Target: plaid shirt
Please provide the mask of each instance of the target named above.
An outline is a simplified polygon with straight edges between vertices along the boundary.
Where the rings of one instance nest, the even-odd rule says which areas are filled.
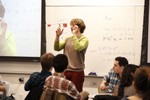
[[[65,76],[61,74],[55,73],[53,75],[48,77],[46,80],[45,85],[46,83],[46,86],[53,88],[57,91],[61,93],[64,93],[70,96],[75,99],[80,100],[81,97],[74,84],[70,81],[66,79],[65,80]]]
[[[29,79],[28,80],[25,84],[24,88],[27,92],[28,91],[34,88],[35,87],[40,87],[38,88],[43,87],[44,87],[45,80],[48,76],[52,75],[51,72],[46,71],[43,71],[39,72],[35,72],[31,74]]]
[[[104,81],[105,80],[109,83],[108,86],[108,91],[106,92],[112,93],[113,92],[116,85],[120,84],[120,80],[119,75],[115,73],[113,69],[111,69],[108,74],[109,75],[105,75],[104,77]]]

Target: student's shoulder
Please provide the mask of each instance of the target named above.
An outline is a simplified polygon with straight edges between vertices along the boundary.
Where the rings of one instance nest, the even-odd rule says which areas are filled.
[[[40,72],[34,72],[29,76],[31,77],[36,76],[40,74]]]
[[[36,74],[39,74],[41,72],[34,72],[30,75]]]

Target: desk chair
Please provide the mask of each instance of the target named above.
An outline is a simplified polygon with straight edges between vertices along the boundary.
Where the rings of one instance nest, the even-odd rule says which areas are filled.
[[[42,94],[40,100],[75,100],[73,98],[66,94],[57,92],[56,90],[51,89],[47,88],[46,90],[45,88]]]

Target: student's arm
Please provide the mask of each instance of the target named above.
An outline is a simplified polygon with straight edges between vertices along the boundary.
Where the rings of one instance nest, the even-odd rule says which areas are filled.
[[[73,83],[70,83],[68,86],[68,90],[69,94],[67,94],[76,100],[81,100],[81,98],[82,98],[80,94]]]
[[[24,86],[24,90],[27,91],[31,90],[31,89],[37,85],[37,79],[36,81],[38,72],[33,72],[35,73],[32,73],[30,77],[27,81]]]
[[[105,85],[106,83],[106,79],[105,81],[104,78],[100,84],[99,89],[103,91],[107,89],[107,86]]]
[[[102,80],[101,85],[100,83],[99,89],[103,91],[106,90],[110,80],[111,74],[110,76],[111,71],[111,69],[108,73],[108,75],[105,75],[103,79]]]

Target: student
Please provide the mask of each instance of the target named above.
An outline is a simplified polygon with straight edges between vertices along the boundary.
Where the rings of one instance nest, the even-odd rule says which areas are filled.
[[[114,65],[113,67],[108,74],[109,75],[105,75],[99,87],[98,87],[100,91],[105,91],[106,92],[113,93],[114,92],[114,88],[118,83],[119,85],[121,75],[122,73],[122,69],[123,71],[124,66],[128,64],[128,60],[124,57],[121,57],[119,56],[115,58]]]
[[[30,94],[32,98],[32,91],[35,91],[33,90],[38,88],[42,90],[44,86],[45,82],[45,79],[49,76],[53,74],[51,73],[52,67],[52,60],[54,56],[52,53],[46,53],[44,54],[43,54],[40,60],[42,69],[41,72],[36,72],[32,73],[30,77],[25,84],[24,88],[26,92],[27,91],[30,91],[25,100],[32,100],[27,98],[30,98]],[[41,94],[39,94],[39,97],[36,97],[39,99]],[[34,100],[38,100],[36,99],[34,98]],[[40,92],[42,92],[41,90]]]
[[[54,49],[57,51],[64,49],[64,54],[68,57],[69,61],[68,67],[67,68],[64,74],[65,74],[66,78],[73,82],[78,90],[80,92],[81,92],[83,88],[84,78],[84,71],[85,65],[84,63],[85,59],[85,55],[88,45],[88,40],[83,34],[84,31],[86,27],[83,20],[78,18],[74,18],[76,19],[72,19],[70,23],[71,26],[72,36],[69,37],[65,40],[60,42],[59,39],[62,33],[63,33],[63,28],[62,30],[59,26],[58,29],[56,31],[56,36],[54,45]]]
[[[134,64],[129,64],[125,66],[122,73],[120,81],[120,84],[115,87],[114,94],[116,96],[120,96],[121,97],[135,95],[135,92],[133,84],[134,76],[135,71],[140,67]]]
[[[82,92],[81,94],[80,94],[76,88],[76,87],[71,81],[66,79],[64,75],[64,71],[66,70],[68,63],[68,59],[66,55],[62,54],[60,54],[56,55],[53,59],[53,62],[52,63],[55,70],[55,73],[47,78],[45,83],[46,87],[47,87],[56,91],[60,93],[63,93],[67,95],[76,100],[81,100],[82,97],[82,100],[84,100],[84,98],[88,98],[86,97],[83,98],[83,95],[82,94],[86,94]]]
[[[14,99],[13,94],[10,94],[10,83],[6,81],[3,80],[0,74],[0,100],[15,100],[15,97]]]
[[[131,96],[122,98],[122,100],[150,100],[150,66],[149,65],[145,65],[136,70],[134,77],[134,85],[136,93],[136,95]]]
[[[1,1],[1,0],[0,1],[0,56],[12,56],[16,55],[16,43],[14,35],[8,30],[8,26],[6,22],[5,22],[3,18],[5,13],[5,9]]]
[[[9,82],[3,80],[0,74],[0,95],[3,95],[8,96],[9,94]]]

